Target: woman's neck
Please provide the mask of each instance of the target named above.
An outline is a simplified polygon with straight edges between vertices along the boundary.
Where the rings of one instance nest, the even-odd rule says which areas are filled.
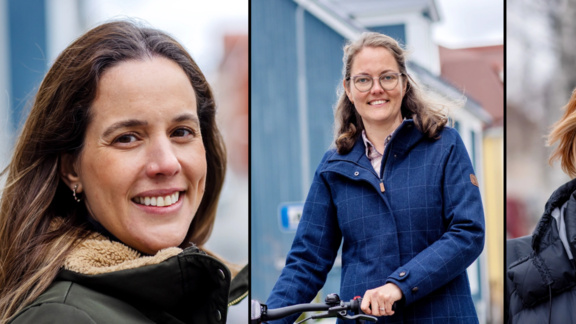
[[[364,124],[367,138],[369,139],[371,143],[375,146],[377,151],[383,154],[384,152],[384,145],[386,138],[403,122],[401,117],[394,120],[392,123],[375,125],[370,125]]]

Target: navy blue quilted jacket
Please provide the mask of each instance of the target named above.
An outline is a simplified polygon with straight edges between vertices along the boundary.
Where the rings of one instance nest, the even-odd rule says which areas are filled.
[[[478,184],[466,149],[456,130],[446,126],[438,140],[427,139],[414,125],[413,120],[404,120],[385,149],[380,176],[376,173],[365,154],[365,147],[360,137],[349,154],[340,155],[333,149],[326,153],[316,171],[304,208],[303,214],[285,266],[267,302],[270,309],[311,301],[323,285],[342,242],[342,269],[340,298],[346,300],[363,295],[365,291],[392,281],[402,290],[404,297],[395,315],[390,317],[380,317],[379,323],[478,323],[477,316],[471,296],[466,269],[481,253],[484,243],[484,215]],[[284,323],[293,323],[292,317],[285,319]]]

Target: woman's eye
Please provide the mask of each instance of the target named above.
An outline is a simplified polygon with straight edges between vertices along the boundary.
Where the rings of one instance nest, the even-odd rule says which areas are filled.
[[[358,83],[366,83],[368,82],[368,78],[357,78],[356,81]]]
[[[185,137],[194,135],[194,132],[189,129],[185,128],[179,128],[175,130],[174,130],[172,134],[173,137]]]
[[[125,144],[131,143],[136,141],[139,139],[133,134],[125,134],[118,137],[114,140],[114,143],[118,143]]]

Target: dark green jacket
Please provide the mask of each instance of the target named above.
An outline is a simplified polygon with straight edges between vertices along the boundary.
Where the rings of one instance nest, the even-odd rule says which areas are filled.
[[[10,323],[16,324],[31,323],[218,323],[225,323],[229,303],[235,299],[237,303],[247,292],[247,269],[243,269],[230,286],[230,271],[223,263],[192,246],[158,264],[153,264],[131,269],[93,275],[88,275],[68,270],[62,270],[53,283],[37,300],[20,312]]]

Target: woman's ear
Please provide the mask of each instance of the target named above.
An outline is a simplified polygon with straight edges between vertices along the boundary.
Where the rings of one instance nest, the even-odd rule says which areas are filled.
[[[405,80],[403,87],[403,92],[405,95],[408,88],[410,85],[409,80],[406,78],[404,78]]]
[[[72,191],[75,186],[77,186],[77,192],[82,192],[81,186],[80,179],[76,170],[76,158],[71,154],[66,153],[61,155],[60,174],[61,178]]]
[[[353,105],[354,103],[354,102],[352,98],[346,83],[346,80],[343,80],[343,87],[349,100]]]

